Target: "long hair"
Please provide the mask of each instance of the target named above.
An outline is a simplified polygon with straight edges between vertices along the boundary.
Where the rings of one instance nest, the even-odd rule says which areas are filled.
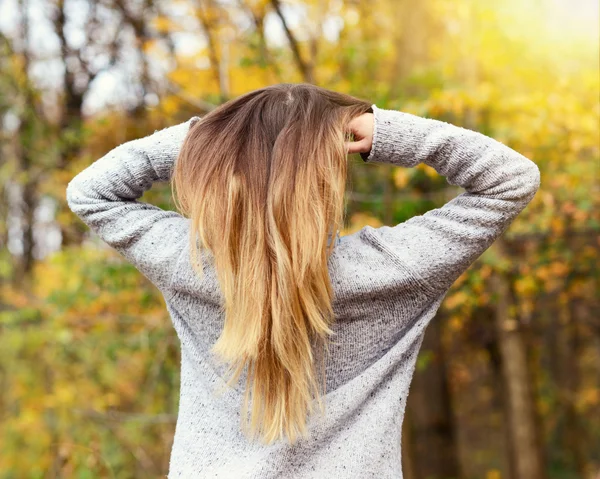
[[[210,249],[223,297],[224,328],[211,351],[229,364],[228,372],[235,370],[227,385],[238,380],[243,368],[247,367],[246,392],[242,408],[243,416],[242,430],[268,444],[285,436],[292,445],[299,434],[307,437],[306,414],[312,412],[313,392],[324,412],[315,371],[312,340],[324,347],[333,321],[333,292],[328,269],[328,259],[334,248],[336,234],[343,228],[347,174],[347,152],[344,142],[352,140],[347,124],[353,118],[370,110],[373,103],[306,83],[282,83],[255,90],[224,103],[204,116],[190,128],[175,164],[172,181],[176,207],[190,219],[190,250],[194,269],[202,276],[202,249]],[[250,391],[252,396],[252,418],[247,419]]]

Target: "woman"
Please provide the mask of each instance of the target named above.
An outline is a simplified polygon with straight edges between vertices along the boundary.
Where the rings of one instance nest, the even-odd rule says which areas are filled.
[[[181,383],[179,411],[168,477],[269,478],[395,478],[402,477],[400,435],[408,391],[423,334],[453,282],[499,237],[532,199],[541,183],[539,169],[532,161],[490,137],[443,122],[383,108],[360,99],[308,84],[283,84],[257,89],[224,104],[209,113],[118,146],[75,177],[66,188],[69,207],[105,241],[139,269],[162,292],[181,343]],[[344,198],[348,153],[359,153],[364,161],[411,167],[423,162],[466,191],[441,207],[393,226],[369,227],[339,238],[344,218]],[[153,182],[172,181],[180,214],[137,201]]]

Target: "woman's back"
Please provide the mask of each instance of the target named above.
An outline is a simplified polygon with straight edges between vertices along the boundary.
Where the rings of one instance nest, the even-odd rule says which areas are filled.
[[[240,408],[246,376],[244,371],[235,389],[226,389],[226,366],[211,355],[210,349],[221,333],[223,321],[218,304],[196,296],[193,291],[214,290],[219,285],[209,267],[203,282],[185,274],[177,274],[174,279],[172,296],[166,298],[167,306],[181,342],[182,352],[180,404],[169,477],[293,478],[308,477],[320,478],[331,472],[336,477],[401,477],[400,448],[401,425],[409,385],[425,326],[434,315],[442,298],[432,301],[418,291],[402,291],[402,279],[389,273],[388,258],[371,256],[366,263],[359,263],[357,234],[340,238],[331,259],[331,273],[337,298],[334,302],[336,320],[332,327],[335,333],[329,345],[329,353],[325,361],[326,374],[325,417],[315,413],[309,420],[310,440],[301,439],[292,446],[282,442],[267,446],[249,443],[240,430]],[[179,266],[179,272],[189,271],[188,255],[183,254]],[[316,348],[315,353],[321,361],[324,355]]]
[[[315,348],[318,363],[325,368],[325,417],[316,412],[308,421],[310,436],[290,445],[283,441],[268,445],[249,442],[240,429],[240,409],[246,377],[244,372],[235,389],[224,388],[226,367],[209,352],[223,330],[222,300],[216,273],[208,255],[201,278],[192,269],[188,240],[189,219],[136,201],[153,181],[168,180],[181,143],[194,119],[116,148],[76,177],[68,186],[67,196],[71,209],[109,244],[114,247],[160,288],[182,345],[181,395],[169,477],[195,477],[244,478],[401,477],[401,427],[408,391],[423,334],[451,285],[504,231],[535,195],[540,183],[539,169],[534,163],[508,147],[484,135],[449,124],[374,106],[374,132],[371,152],[362,159],[408,167],[424,162],[467,191],[440,207],[392,227],[366,227],[353,234],[339,238],[327,263],[334,293],[333,308],[335,316],[327,355]]]

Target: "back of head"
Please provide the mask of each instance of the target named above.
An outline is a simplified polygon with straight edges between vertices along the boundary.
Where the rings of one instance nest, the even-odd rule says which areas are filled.
[[[306,435],[306,415],[312,411],[313,391],[322,406],[319,385],[316,378],[311,340],[325,345],[333,318],[333,293],[328,270],[328,259],[333,250],[336,233],[343,228],[347,161],[345,142],[349,140],[348,124],[351,119],[372,109],[370,102],[312,85],[283,83],[251,91],[216,108],[191,127],[176,163],[172,182],[178,207],[191,221],[190,248],[195,269],[202,275],[202,249],[210,249],[223,296],[224,328],[212,350],[235,371],[229,382],[237,381],[244,367],[248,368],[246,394],[243,408],[247,415],[251,391],[252,411],[250,421],[242,424],[268,444],[285,436],[293,444],[299,434]]]

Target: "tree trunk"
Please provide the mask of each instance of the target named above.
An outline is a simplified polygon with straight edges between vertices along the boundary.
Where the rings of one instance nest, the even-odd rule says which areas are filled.
[[[579,360],[582,353],[582,343],[579,331],[578,317],[581,313],[582,305],[577,299],[572,299],[569,304],[565,306],[566,323],[563,329],[562,346],[562,371],[560,383],[560,390],[561,404],[564,409],[564,421],[565,433],[562,437],[564,450],[568,455],[569,467],[578,472],[579,477],[585,477],[586,471],[585,446],[585,431],[580,422],[580,418],[577,411],[576,403],[580,387],[580,375]]]
[[[443,479],[460,477],[455,425],[452,414],[450,391],[447,377],[444,350],[441,343],[442,323],[441,313],[439,312],[427,328],[421,349],[420,356],[429,358],[426,366],[421,370],[416,369],[407,405],[411,418],[414,452],[414,467],[417,478]]]
[[[514,479],[545,479],[545,475],[541,451],[538,445],[534,403],[527,358],[526,344],[522,335],[522,327],[514,311],[514,296],[511,290],[510,276],[503,272],[496,272],[490,279],[496,298],[495,318],[502,369],[503,387],[508,402],[507,409],[508,413],[507,424],[510,432],[511,454],[512,469],[515,475]]]
[[[472,318],[473,322],[480,326],[485,324],[489,327],[482,329],[489,334],[483,334],[482,344],[488,353],[489,357],[492,380],[494,384],[503,384],[502,367],[502,357],[500,353],[500,348],[495,325],[495,309],[488,305],[475,310]],[[503,419],[502,424],[502,434],[503,446],[501,466],[502,477],[511,478],[516,477],[513,458],[515,454],[512,442],[512,433],[508,419],[510,415],[508,407],[509,402],[506,388],[497,387],[493,389],[494,396],[493,405],[495,409],[500,410]],[[481,330],[478,335],[482,336]]]

